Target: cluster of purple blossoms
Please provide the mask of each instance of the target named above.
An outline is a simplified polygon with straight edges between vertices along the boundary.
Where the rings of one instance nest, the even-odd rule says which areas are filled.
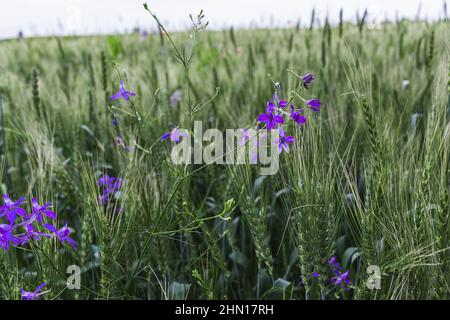
[[[102,188],[102,194],[99,196],[98,201],[100,205],[105,205],[109,202],[112,195],[116,194],[120,190],[123,185],[123,179],[110,176],[106,174],[99,178],[97,183],[99,188]]]
[[[43,283],[40,285],[32,292],[25,291],[23,288],[20,289],[21,295],[22,300],[36,300],[40,298],[45,292],[41,292],[42,288],[46,286],[46,283]]]
[[[53,224],[44,223],[47,218],[53,220],[57,218],[57,215],[54,211],[50,210],[51,204],[50,202],[40,206],[35,198],[32,199],[31,205],[31,212],[29,213],[22,207],[25,202],[25,198],[23,197],[16,201],[11,200],[8,194],[3,195],[4,204],[0,208],[0,219],[5,219],[6,221],[0,221],[0,247],[6,251],[12,246],[25,246],[29,241],[34,240],[38,241],[42,238],[57,238],[63,243],[68,242],[76,251],[76,242],[70,238],[70,230],[67,224],[62,228],[58,230]],[[38,231],[41,227],[45,228],[50,233]]]
[[[295,142],[295,138],[292,136],[286,136],[283,126],[287,121],[291,120],[297,124],[302,125],[306,124],[306,118],[304,114],[304,108],[297,109],[289,102],[292,100],[281,99],[278,93],[278,87],[277,90],[271,100],[267,101],[266,112],[259,115],[257,120],[261,123],[264,123],[268,131],[276,129],[279,136],[275,141],[278,146],[279,152],[285,151],[289,152],[289,144]],[[321,104],[319,99],[313,99],[307,100],[297,96],[303,101],[307,108],[311,109],[314,112],[319,112]],[[313,74],[309,73],[299,77],[302,86],[307,89],[310,87],[315,78]],[[289,104],[290,112],[286,111]]]
[[[331,279],[331,283],[337,286],[339,286],[346,291],[350,289],[351,282],[349,278],[349,270],[342,272],[342,268],[337,259],[334,255],[328,262],[328,264],[333,272],[335,276]]]

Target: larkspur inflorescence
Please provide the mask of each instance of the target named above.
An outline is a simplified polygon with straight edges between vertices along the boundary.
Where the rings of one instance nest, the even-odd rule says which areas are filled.
[[[335,276],[331,279],[331,283],[337,286],[339,286],[346,291],[350,289],[351,282],[349,278],[349,270],[342,272],[342,268],[340,264],[335,256],[333,256],[328,262],[328,264],[333,272]]]
[[[42,288],[46,286],[46,283],[42,283],[32,292],[25,291],[23,288],[20,289],[21,295],[22,300],[36,300],[40,298],[44,293],[45,292],[41,292]]]
[[[54,225],[47,223],[43,223],[48,219],[54,220],[58,217],[54,211],[50,210],[51,206],[50,201],[40,206],[37,199],[33,198],[31,203],[32,207],[30,214],[22,207],[25,203],[24,196],[17,201],[12,201],[8,194],[3,195],[4,203],[0,208],[0,219],[5,218],[7,223],[0,223],[0,247],[6,251],[12,246],[23,246],[32,240],[38,241],[44,238],[50,238],[54,237],[60,240],[62,243],[67,242],[76,250],[76,242],[69,237],[70,231],[67,225],[58,231]],[[52,231],[52,233],[38,231],[40,230]]]
[[[279,148],[280,152],[284,151],[289,152],[288,143],[293,143],[296,139],[291,136],[287,136],[282,126],[290,120],[299,125],[305,125],[307,120],[304,114],[304,109],[302,108],[296,110],[294,106],[290,104],[291,113],[285,111],[291,100],[281,99],[280,98],[278,93],[281,87],[278,82],[276,86],[276,91],[271,100],[267,101],[266,112],[259,115],[257,120],[261,123],[264,123],[267,130],[270,131],[276,129],[279,136],[275,141]],[[321,103],[319,99],[313,99],[307,100],[296,94],[296,96],[302,100],[302,102],[314,112],[320,112]],[[308,89],[311,85],[314,79],[314,75],[310,73],[298,77],[301,84],[304,88]]]
[[[110,201],[111,197],[115,194],[122,188],[123,184],[123,179],[110,176],[106,174],[105,174],[98,179],[97,183],[98,187],[103,189],[101,194],[98,199],[98,203],[101,205],[105,205]]]

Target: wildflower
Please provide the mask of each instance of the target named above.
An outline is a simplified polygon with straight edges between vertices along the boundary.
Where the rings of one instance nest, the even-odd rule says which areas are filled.
[[[170,140],[173,142],[177,143],[180,141],[180,137],[185,137],[189,136],[185,133],[180,131],[178,127],[176,127],[169,132],[163,135],[160,139],[160,141],[164,141],[166,139],[170,137]]]
[[[317,278],[321,275],[320,274],[316,272],[313,272],[312,275],[312,277]]]
[[[10,199],[8,195],[3,195],[4,203],[0,208],[0,218],[5,217],[8,222],[7,224],[0,222],[0,248],[6,251],[12,246],[21,246],[26,245],[29,241],[34,240],[38,241],[42,239],[51,237],[49,233],[40,232],[38,226],[43,222],[45,217],[56,220],[57,214],[48,208],[52,207],[50,202],[40,206],[36,198],[33,198],[31,202],[32,206],[30,214],[24,209],[20,207],[24,202],[24,197],[15,202]],[[63,229],[61,229],[59,239],[63,242],[67,241],[73,245],[74,242],[71,238],[70,240],[63,237]],[[40,225],[45,227],[45,224]]]
[[[4,205],[0,206],[0,217],[6,216],[6,218],[12,225],[16,219],[16,216],[19,215],[24,217],[27,215],[26,211],[22,208],[19,206],[25,201],[25,197],[20,198],[19,200],[15,202],[11,200],[8,194],[4,194],[3,197],[4,201]]]
[[[8,224],[0,224],[0,247],[4,249],[6,251],[8,251],[11,245],[12,244],[17,246],[20,242],[18,238],[13,235],[12,230],[13,232],[13,226]]]
[[[117,100],[121,98],[122,98],[126,101],[128,101],[130,96],[136,96],[136,94],[134,92],[128,91],[124,88],[124,85],[122,81],[120,81],[119,86],[120,84],[120,88],[118,92],[109,98],[112,100]]]
[[[307,105],[315,112],[319,112],[320,110],[321,103],[319,99],[312,99],[307,101]]]
[[[117,117],[116,119],[117,114],[118,113],[114,112],[113,117],[114,117],[113,122],[113,124],[116,128],[118,124],[118,122]]]
[[[349,278],[349,270],[348,270],[343,273],[341,271],[342,268],[337,259],[334,255],[328,262],[328,264],[332,270],[335,275],[336,276],[331,279],[331,283],[335,285],[340,287],[345,290],[349,290],[349,286],[351,285],[351,282]]]
[[[301,109],[297,111],[296,112],[294,108],[291,104],[291,111],[290,116],[292,120],[298,124],[305,124],[306,122],[306,117],[305,117],[302,115],[301,114],[303,113],[303,109]]]
[[[51,206],[51,202],[48,202],[43,205],[39,205],[36,198],[32,198],[32,215],[35,216],[38,222],[42,222],[44,216],[46,216],[50,218],[51,219],[56,219],[57,216],[56,213],[47,209]]]
[[[121,147],[125,147],[125,144],[123,139],[119,136],[117,136],[114,140],[116,146]]]
[[[289,143],[293,143],[295,140],[296,139],[292,136],[286,136],[286,135],[283,128],[281,126],[278,130],[278,135],[280,136],[276,138],[274,142],[274,143],[278,145],[279,150],[280,154],[284,149],[287,152],[289,152],[289,147],[288,145]]]
[[[57,230],[56,227],[50,224],[44,224],[44,227],[53,232],[55,235],[62,243],[67,242],[72,246],[74,250],[77,250],[76,245],[77,247],[77,243],[69,236],[71,232],[66,222],[66,224],[61,229]]]
[[[273,94],[272,101],[267,102],[270,103],[271,103],[274,108],[275,104],[277,106],[280,108],[285,108],[288,104],[288,102],[289,101],[280,99],[279,95],[276,92]],[[278,82],[277,84],[279,84]]]
[[[176,89],[178,90],[174,91],[170,97],[170,103],[172,107],[176,107],[179,102],[180,102],[182,98],[182,94],[181,90]]]
[[[123,184],[123,179],[121,178],[112,177],[105,174],[99,178],[97,183],[99,187],[103,187],[103,191],[101,195],[99,196],[98,201],[100,205],[104,205],[108,203],[111,194],[118,192],[121,188]]]
[[[270,100],[267,104],[267,108],[266,111],[267,113],[260,114],[257,121],[266,123],[267,128],[269,131],[275,128],[279,124],[283,124],[284,120],[282,116],[274,114],[274,110],[275,106],[273,102]]]
[[[313,74],[308,72],[306,74],[299,77],[301,81],[303,86],[307,89],[308,89],[314,80],[315,78]]]
[[[30,292],[26,291],[22,288],[20,289],[22,300],[34,300],[46,293],[44,292],[39,292],[43,289],[42,288],[46,286],[46,283],[42,283],[42,284],[38,286],[34,292]]]

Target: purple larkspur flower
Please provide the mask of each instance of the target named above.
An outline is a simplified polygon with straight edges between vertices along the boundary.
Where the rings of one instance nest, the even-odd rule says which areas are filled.
[[[49,231],[53,232],[56,237],[63,243],[67,242],[72,246],[75,251],[77,251],[77,247],[76,249],[77,244],[70,236],[71,231],[67,224],[67,222],[62,228],[58,230],[56,227],[50,224],[44,224],[44,227],[48,229]]]
[[[267,102],[270,103],[274,106],[278,106],[280,108],[286,108],[287,104],[288,106],[288,101],[280,98],[278,94],[279,93],[274,93],[271,101]]]
[[[168,138],[170,138],[171,141],[177,143],[179,142],[181,137],[187,137],[188,135],[180,130],[178,127],[176,127],[169,132],[164,134],[160,139],[160,141],[163,141],[167,139]]]
[[[48,238],[52,236],[46,233],[36,231],[34,226],[31,224],[27,224],[25,225],[26,231],[26,233],[24,237],[25,238],[25,242],[32,239],[36,240],[40,240],[42,236],[43,237],[47,237]]]
[[[48,202],[43,205],[39,205],[36,198],[32,198],[32,216],[35,216],[38,222],[42,222],[45,216],[51,219],[56,219],[57,217],[56,213],[51,210],[48,208],[52,206],[51,202]]]
[[[278,134],[279,136],[275,139],[274,143],[278,145],[279,153],[281,153],[284,149],[284,151],[289,152],[289,143],[293,143],[295,141],[295,137],[291,136],[286,136],[286,134],[283,128],[281,126],[278,130]]]
[[[347,272],[337,274],[335,278],[334,276],[331,280],[331,283],[337,286],[339,286],[346,291],[350,290],[351,280],[350,282],[349,275],[349,270],[345,271]]]
[[[306,122],[306,117],[305,117],[302,115],[303,111],[303,109],[301,109],[297,111],[296,112],[294,108],[291,104],[291,111],[290,116],[292,120],[298,124],[305,124]]]
[[[182,98],[182,91],[178,89],[171,94],[170,99],[170,103],[172,107],[176,107],[181,100]]]
[[[12,246],[16,247],[25,245],[32,240],[40,241],[43,237],[48,238],[52,236],[50,234],[39,231],[39,227],[46,226],[42,224],[45,218],[56,219],[57,215],[54,211],[50,210],[51,205],[50,201],[41,206],[35,197],[33,198],[31,204],[31,212],[29,213],[19,206],[25,201],[23,197],[15,202],[10,199],[8,195],[3,195],[4,205],[0,207],[0,218],[4,217],[8,222],[7,224],[0,220],[0,248],[6,251]]]
[[[313,272],[312,275],[312,277],[317,278],[321,275],[317,272]]]
[[[117,100],[121,98],[122,98],[126,101],[128,101],[130,96],[136,96],[135,92],[127,91],[124,86],[123,81],[120,81],[119,85],[120,87],[119,91],[109,98],[112,100]]]
[[[35,290],[36,291],[30,292],[26,291],[22,288],[20,289],[21,295],[22,300],[33,300],[37,299],[45,293],[39,291],[43,290],[41,289],[46,286],[46,283],[42,283],[42,284],[38,286]]]
[[[2,196],[4,200],[4,205],[0,206],[0,218],[6,215],[6,219],[11,223],[9,224],[13,224],[16,219],[17,215],[24,217],[28,215],[27,214],[26,211],[22,208],[19,206],[25,201],[25,197],[20,198],[19,200],[15,202],[11,200],[8,194],[6,194]]]
[[[284,120],[282,116],[275,114],[274,113],[275,104],[271,101],[270,100],[267,104],[266,113],[260,114],[257,121],[261,122],[266,123],[267,130],[271,130],[276,128],[278,124],[283,124]]]
[[[4,249],[6,251],[8,251],[11,245],[18,245],[20,244],[20,240],[16,237],[13,234],[13,226],[9,224],[0,224],[0,247]]]
[[[307,89],[308,89],[314,80],[315,78],[313,74],[308,72],[308,73],[305,74],[299,77],[301,81],[303,86]]]
[[[307,101],[307,105],[315,112],[319,112],[320,110],[321,103],[319,99],[312,99]]]
[[[114,140],[116,146],[121,147],[125,147],[125,144],[123,139],[119,136],[117,136]]]
[[[99,196],[98,201],[100,205],[104,205],[108,203],[111,195],[119,191],[121,188],[123,184],[123,179],[110,176],[106,174],[105,174],[98,179],[97,184],[100,188],[103,188],[102,194]]]
[[[345,290],[349,290],[349,286],[351,285],[351,282],[349,278],[349,270],[345,271],[346,272],[341,272],[342,268],[337,259],[334,255],[328,262],[327,262],[330,267],[335,275],[331,280],[330,280],[333,285],[339,286],[343,289]]]

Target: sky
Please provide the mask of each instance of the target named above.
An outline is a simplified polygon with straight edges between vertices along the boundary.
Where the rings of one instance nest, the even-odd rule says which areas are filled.
[[[284,27],[295,23],[300,19],[301,25],[309,25],[311,10],[315,8],[318,18],[322,19],[328,15],[331,21],[337,21],[340,8],[344,8],[344,19],[355,20],[357,10],[361,15],[367,7],[369,14],[369,22],[381,21],[386,18],[393,19],[400,17],[415,18],[420,10],[420,18],[437,19],[443,16],[444,0],[296,0],[148,0],[149,6],[170,30],[182,30],[189,26],[189,13],[195,14],[203,9],[211,29],[220,29],[226,27]],[[144,10],[142,5],[145,0],[0,0],[0,38],[15,38],[20,30],[26,36],[76,34],[120,33],[132,31],[136,26],[142,29],[155,30],[155,24],[150,15]]]

